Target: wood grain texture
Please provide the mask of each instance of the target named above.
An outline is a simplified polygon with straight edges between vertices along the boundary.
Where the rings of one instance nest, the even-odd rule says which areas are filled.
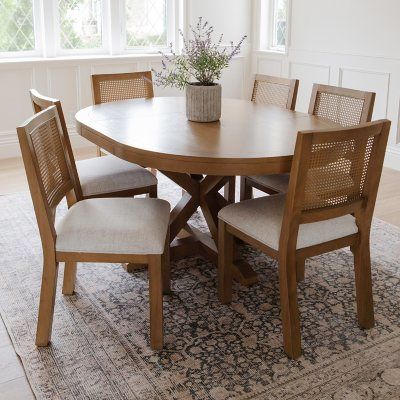
[[[224,176],[253,175],[268,173],[289,172],[294,151],[297,132],[301,130],[319,130],[337,126],[335,123],[313,116],[284,109],[270,105],[256,104],[244,100],[224,99],[222,103],[222,116],[220,121],[206,124],[187,121],[184,98],[165,97],[142,100],[129,100],[92,106],[79,111],[76,115],[78,133],[111,153],[128,161],[165,171]]]

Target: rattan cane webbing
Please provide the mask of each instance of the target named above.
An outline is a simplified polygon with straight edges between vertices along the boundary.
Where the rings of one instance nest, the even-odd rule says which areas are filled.
[[[41,125],[31,133],[32,144],[39,168],[40,178],[44,187],[46,199],[50,207],[55,206],[57,202],[66,192],[71,183],[69,172],[66,161],[56,120],[54,118]]]
[[[121,79],[112,79],[111,77],[104,80],[99,81],[100,101],[101,103],[132,99],[137,98],[148,98],[152,97],[151,88],[151,82],[148,82],[144,76],[138,76],[137,78]]]
[[[352,126],[360,124],[364,106],[365,99],[356,98],[320,91],[317,94],[313,115],[325,118],[337,123],[345,127],[348,126]]]
[[[317,143],[312,145],[312,152],[307,172],[303,210],[315,209],[325,207],[332,207],[345,204],[363,198],[365,183],[373,151],[376,144],[376,138],[373,136],[362,140],[351,139],[343,141],[324,143]]]
[[[288,102],[288,98],[290,93],[290,86],[261,80],[256,80],[254,84],[254,89],[252,97],[252,101],[257,103],[270,104],[278,106],[282,108],[286,108]]]

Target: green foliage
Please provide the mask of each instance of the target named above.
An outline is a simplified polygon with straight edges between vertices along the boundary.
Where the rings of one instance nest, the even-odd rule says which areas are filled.
[[[230,48],[221,46],[223,38],[222,34],[215,44],[212,38],[214,30],[206,21],[204,24],[201,17],[199,21],[195,29],[191,27],[192,38],[186,40],[181,31],[180,33],[184,42],[184,49],[183,54],[177,54],[173,51],[172,44],[170,47],[171,54],[165,54],[161,52],[163,57],[162,62],[162,71],[157,72],[153,70],[155,77],[154,81],[156,85],[165,87],[169,86],[184,89],[188,84],[193,83],[193,79],[197,81],[200,85],[207,86],[213,85],[216,81],[220,79],[223,69],[227,68],[233,57],[240,53],[240,48],[246,37],[245,35],[235,46],[232,42]]]
[[[33,13],[32,0],[0,0],[0,52],[24,51],[35,50],[35,42],[33,22]]]

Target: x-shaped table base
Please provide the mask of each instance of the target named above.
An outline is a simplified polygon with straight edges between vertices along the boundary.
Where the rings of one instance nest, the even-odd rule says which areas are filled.
[[[218,265],[218,211],[230,203],[218,191],[230,181],[230,177],[194,175],[161,171],[166,176],[182,188],[184,192],[181,199],[171,212],[170,227],[171,249],[171,260],[179,259],[196,254],[200,254],[210,260],[216,265]],[[235,256],[233,268],[234,278],[242,284],[247,286],[256,283],[258,279],[257,275],[250,266]],[[190,225],[188,221],[192,215],[196,212],[200,206],[211,235],[205,233]]]

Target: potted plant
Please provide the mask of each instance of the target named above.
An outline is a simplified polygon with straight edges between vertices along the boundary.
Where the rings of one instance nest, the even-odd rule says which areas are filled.
[[[180,30],[183,41],[183,49],[182,54],[175,54],[171,43],[169,55],[161,52],[162,58],[162,70],[158,72],[154,70],[154,83],[158,86],[168,87],[166,86],[176,87],[182,90],[186,89],[186,114],[189,121],[202,122],[211,122],[218,121],[221,116],[221,85],[217,82],[221,76],[222,70],[228,67],[232,58],[240,53],[241,46],[246,38],[246,35],[235,45],[232,41],[230,46],[222,46],[223,35],[220,36],[218,41],[214,43],[212,38],[214,33],[214,28],[200,18],[195,28],[190,27],[192,37],[186,39]]]

